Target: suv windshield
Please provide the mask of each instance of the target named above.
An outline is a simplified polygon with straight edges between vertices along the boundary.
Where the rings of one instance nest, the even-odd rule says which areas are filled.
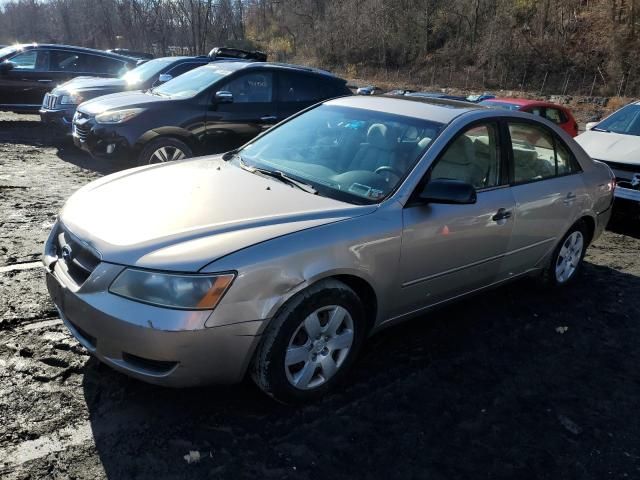
[[[640,105],[636,104],[631,104],[624,107],[601,122],[591,130],[600,131],[605,131],[622,134],[640,136]]]
[[[131,85],[140,83],[144,83],[150,80],[169,64],[175,62],[175,58],[161,58],[157,59],[151,60],[125,73],[121,78]]]
[[[404,178],[440,132],[444,125],[439,123],[364,109],[333,106],[325,104],[306,112],[259,138],[238,152],[241,159],[248,166],[283,173],[290,177],[311,185],[322,195],[353,203],[377,203],[386,197]]]
[[[158,87],[154,88],[151,92],[155,94],[177,98],[189,98],[194,96],[201,92],[219,80],[232,73],[235,70],[221,66],[208,65],[196,68],[177,77]]]

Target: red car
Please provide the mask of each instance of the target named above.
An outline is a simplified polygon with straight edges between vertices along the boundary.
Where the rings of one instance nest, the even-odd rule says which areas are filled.
[[[571,136],[574,137],[578,135],[578,125],[570,110],[563,106],[549,102],[516,98],[495,98],[478,102],[483,105],[511,110],[518,110],[531,113],[541,116],[557,124]]]

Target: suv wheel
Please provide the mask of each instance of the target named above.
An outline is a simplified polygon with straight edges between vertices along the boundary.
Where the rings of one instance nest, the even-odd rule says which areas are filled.
[[[324,280],[295,295],[273,319],[254,357],[252,375],[255,382],[261,389],[282,403],[298,403],[315,400],[323,395],[343,379],[355,359],[364,339],[364,310],[360,300],[353,290],[341,282],[334,280]]]
[[[185,143],[178,139],[167,137],[161,137],[149,142],[142,150],[139,155],[137,162],[139,166],[162,163],[179,160],[193,156],[191,148]]]

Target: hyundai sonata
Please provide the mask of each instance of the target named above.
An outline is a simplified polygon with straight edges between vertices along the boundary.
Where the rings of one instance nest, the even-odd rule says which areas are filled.
[[[551,122],[525,113],[489,109],[462,102],[421,98],[353,96],[323,102],[287,120],[237,150],[221,155],[124,170],[84,186],[67,201],[47,242],[44,257],[49,291],[68,329],[94,356],[121,372],[152,383],[171,386],[237,382],[249,373],[261,389],[284,403],[311,400],[325,393],[345,376],[368,335],[449,301],[528,275],[539,274],[555,287],[565,286],[577,276],[587,246],[601,234],[610,216],[614,184],[609,167],[591,160],[567,134]]]

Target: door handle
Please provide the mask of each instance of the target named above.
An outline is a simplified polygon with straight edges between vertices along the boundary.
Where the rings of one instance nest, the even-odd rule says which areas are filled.
[[[576,200],[576,194],[572,192],[569,192],[566,196],[563,202],[564,202],[565,205],[568,205],[572,203]]]
[[[277,117],[272,115],[270,115],[266,116],[260,117],[260,121],[265,122],[269,122],[276,121],[277,119]]]
[[[38,79],[40,80],[36,80],[40,83],[50,83],[53,81],[50,79]]]
[[[492,218],[493,221],[497,222],[508,219],[512,216],[512,212],[507,210],[504,208],[500,208],[498,211]]]

